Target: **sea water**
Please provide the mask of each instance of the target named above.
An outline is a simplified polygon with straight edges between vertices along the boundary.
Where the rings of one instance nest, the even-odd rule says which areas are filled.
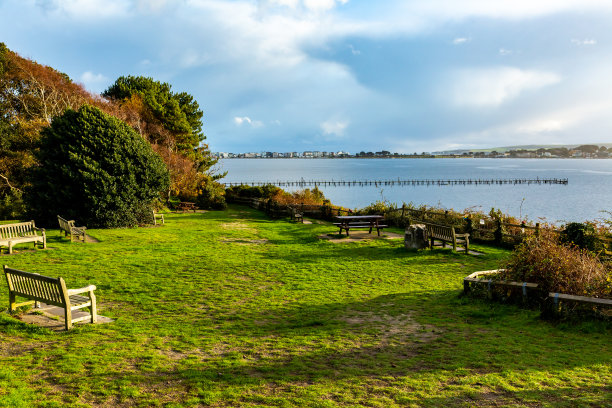
[[[612,211],[612,159],[463,159],[223,159],[218,166],[220,171],[228,171],[227,176],[220,182],[265,182],[311,180],[325,181],[439,179],[514,179],[559,178],[568,179],[568,185],[531,184],[513,185],[454,185],[432,186],[364,186],[319,187],[332,203],[350,208],[361,208],[377,201],[394,203],[400,206],[404,203],[422,204],[461,211],[469,208],[487,212],[493,207],[518,218],[556,223],[601,219],[606,216],[602,211]],[[284,187],[290,191],[297,188]]]

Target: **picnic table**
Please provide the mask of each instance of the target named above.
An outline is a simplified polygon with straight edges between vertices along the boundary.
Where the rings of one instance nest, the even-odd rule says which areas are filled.
[[[380,220],[384,219],[384,216],[380,215],[349,215],[345,216],[338,216],[334,218],[339,221],[333,224],[339,227],[339,232],[341,235],[342,230],[346,230],[347,237],[349,234],[349,229],[363,229],[368,228],[370,235],[375,228],[379,237],[380,235],[380,230],[388,226],[380,224]]]
[[[194,211],[194,212],[198,209],[193,202],[179,202],[176,207],[177,211]]]

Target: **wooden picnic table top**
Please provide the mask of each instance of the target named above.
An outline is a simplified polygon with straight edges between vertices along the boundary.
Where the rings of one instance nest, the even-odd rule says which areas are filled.
[[[384,218],[384,216],[380,215],[350,215],[346,216],[336,216],[335,218],[339,220],[347,221],[354,220],[376,220]]]

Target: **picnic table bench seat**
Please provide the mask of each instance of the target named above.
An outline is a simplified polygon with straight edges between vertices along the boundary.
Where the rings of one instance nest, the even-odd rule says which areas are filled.
[[[67,289],[63,278],[54,278],[10,268],[4,264],[4,271],[8,286],[9,292],[9,311],[15,311],[17,307],[33,304],[37,307],[39,302],[60,307],[64,309],[65,326],[66,330],[70,329],[73,323],[82,321],[89,320],[94,324],[97,320],[97,313],[96,298],[94,292],[97,286],[91,285],[78,289]],[[72,319],[72,312],[84,308],[90,308],[90,315]],[[16,301],[17,297],[29,299],[29,301],[17,303]],[[83,296],[84,292],[88,295]]]
[[[67,220],[62,217],[58,215],[57,217],[60,228],[64,233],[65,238],[69,235],[72,243],[75,238],[85,243],[86,227],[75,227],[75,220]]]
[[[469,233],[456,233],[455,227],[429,223],[423,223],[426,227],[430,250],[436,245],[435,240],[441,241],[441,247],[446,247],[446,243],[450,243],[452,245],[453,251],[457,251],[457,246],[463,246],[467,255],[469,252]]]
[[[44,228],[37,228],[34,221],[33,221],[0,225],[0,246],[4,246],[8,247],[9,254],[12,254],[14,245],[22,243],[33,242],[36,249],[37,244],[42,244],[43,249],[46,249],[46,234]]]

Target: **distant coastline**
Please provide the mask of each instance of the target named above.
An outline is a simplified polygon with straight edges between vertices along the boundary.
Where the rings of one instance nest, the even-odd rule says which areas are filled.
[[[458,155],[400,155],[398,156],[354,156],[332,157],[224,157],[214,156],[220,159],[229,160],[265,160],[284,159],[307,160],[322,160],[345,159],[421,159],[489,159],[539,159],[543,160],[556,159],[582,159],[599,160],[612,159],[612,156],[604,157],[561,157],[557,156],[545,157],[506,156]]]
[[[395,158],[399,159],[432,158],[525,158],[544,159],[555,158],[606,159],[612,157],[612,148],[607,144],[597,145],[592,144],[576,146],[552,146],[546,147],[542,146],[516,147],[506,147],[495,149],[485,149],[470,151],[425,152],[419,153],[415,152],[411,154],[392,152],[384,150],[375,152],[367,152],[363,151],[354,154],[344,151],[331,152],[325,151],[283,152],[274,152],[270,151],[238,153],[216,152],[212,154],[215,158],[226,159],[343,159],[351,158],[366,159]]]

